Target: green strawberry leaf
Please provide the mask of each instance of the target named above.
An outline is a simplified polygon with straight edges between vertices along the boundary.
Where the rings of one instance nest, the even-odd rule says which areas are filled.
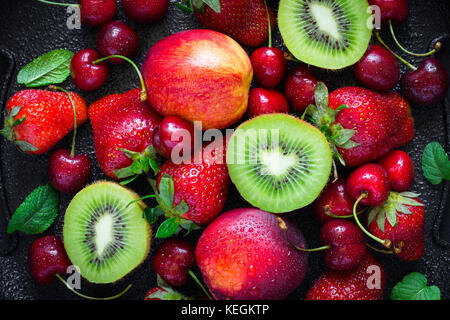
[[[315,87],[314,92],[315,102],[317,107],[321,112],[325,112],[328,108],[328,90],[326,86],[323,82],[318,82]]]
[[[11,218],[7,228],[7,232],[11,233],[15,231],[21,231],[30,234],[38,234],[43,232],[48,229],[58,215],[59,199],[59,194],[48,184],[37,188],[29,194],[21,205],[17,209]]]
[[[425,177],[431,184],[436,185],[442,182],[443,179],[450,180],[450,161],[445,151],[441,145],[437,142],[430,142],[425,148],[422,157],[422,170]]]
[[[174,196],[174,184],[171,176],[167,174],[165,174],[161,177],[159,185],[159,196],[163,203],[162,204],[167,208],[173,208]]]
[[[35,59],[23,67],[19,72],[17,78],[17,82],[20,84],[24,84],[28,87],[39,87],[54,84],[58,84],[66,80],[66,79],[70,74],[70,63],[74,53],[69,50],[63,49],[56,49],[45,54]]]
[[[14,141],[15,144],[21,151],[26,152],[33,152],[38,150],[38,148],[25,141],[16,141],[18,140]]]
[[[159,227],[156,234],[156,238],[162,239],[164,238],[168,238],[174,235],[177,231],[180,223],[177,217],[173,217],[164,221]]]
[[[200,0],[203,2],[207,5],[214,11],[217,13],[220,13],[221,11],[221,7],[220,0]],[[194,1],[196,0],[192,0]]]
[[[391,300],[440,300],[441,296],[440,289],[435,286],[427,286],[427,279],[422,273],[414,272],[407,275],[398,283],[394,287],[391,293]]]
[[[164,214],[163,210],[159,207],[149,208],[147,207],[144,211],[144,217],[148,222],[148,223],[152,225],[155,224],[159,217]]]

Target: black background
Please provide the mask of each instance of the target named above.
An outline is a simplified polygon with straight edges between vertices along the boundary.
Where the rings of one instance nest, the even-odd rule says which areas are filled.
[[[414,140],[403,149],[411,155],[415,164],[415,183],[411,190],[419,192],[426,207],[425,240],[426,245],[424,257],[416,262],[404,262],[393,256],[373,253],[384,266],[387,274],[386,300],[393,286],[409,272],[417,271],[425,274],[431,284],[440,286],[444,299],[450,298],[450,250],[445,245],[444,235],[450,237],[450,226],[440,231],[441,220],[449,210],[444,201],[449,192],[448,183],[432,187],[423,177],[420,168],[420,159],[427,142],[436,141],[449,148],[448,124],[450,120],[448,105],[442,104],[427,108],[412,106],[416,132]],[[27,255],[29,246],[39,235],[14,234],[11,238],[5,235],[7,218],[33,189],[46,181],[48,155],[34,156],[21,153],[5,140],[0,138],[0,299],[79,299],[57,281],[45,287],[38,285],[30,276],[27,265]],[[0,77],[3,90],[0,103],[3,109],[5,100],[24,87],[16,83],[15,78],[17,73],[26,63],[48,51],[58,48],[65,48],[76,52],[84,48],[95,47],[96,30],[84,27],[80,30],[68,30],[66,26],[67,13],[65,8],[47,5],[31,0],[11,1],[0,1],[0,48],[5,49],[14,57],[15,64],[10,82],[6,81],[10,66],[6,57],[0,57]],[[406,22],[395,27],[399,39],[409,50],[423,52],[430,48],[433,39],[450,33],[450,4],[447,0],[420,1],[410,1],[410,16]],[[171,0],[169,11],[161,21],[152,25],[137,25],[127,19],[120,7],[117,19],[128,22],[138,32],[141,39],[141,49],[135,60],[140,67],[148,50],[155,42],[170,34],[183,30],[202,27],[194,17],[183,13],[173,5],[175,1]],[[122,299],[142,300],[146,291],[155,285],[155,277],[150,264],[151,252],[145,262],[132,273],[114,285],[95,285],[82,281],[82,293],[98,296],[107,296],[120,291],[131,282],[135,285]],[[80,92],[89,104],[108,94],[123,92],[138,87],[138,81],[134,71],[128,64],[112,67],[109,79],[103,87],[92,93]],[[304,233],[309,247],[319,246],[318,234],[320,226],[315,220],[309,207],[289,214]],[[89,154],[93,165],[92,181],[105,178],[96,161],[90,124],[86,123],[80,128],[77,143],[77,152]],[[310,254],[307,277],[297,290],[290,295],[289,299],[303,299],[312,282],[325,270],[321,253]],[[314,69],[318,78],[326,81],[331,90],[343,86],[358,85],[350,67],[342,71],[336,72]],[[62,225],[64,213],[71,196],[62,195],[59,216],[54,224],[45,234],[55,234],[62,237]],[[232,185],[225,210],[249,206],[238,194]],[[445,40],[445,46],[438,56],[450,71],[450,41]],[[142,178],[130,186],[142,195],[152,192]],[[185,292],[198,297],[202,293],[190,282]],[[69,149],[71,140],[70,134],[57,145]],[[284,48],[277,29],[274,35],[274,45]],[[67,89],[79,92],[70,79],[62,85]],[[384,29],[382,34],[387,43],[392,44],[390,36]],[[406,57],[417,66],[420,62],[420,58]],[[278,1],[269,1],[272,8],[277,9]],[[160,241],[152,239],[152,252]],[[198,232],[191,236],[192,242],[199,236]]]

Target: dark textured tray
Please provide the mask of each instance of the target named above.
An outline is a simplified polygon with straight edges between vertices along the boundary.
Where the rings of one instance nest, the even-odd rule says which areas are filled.
[[[440,286],[444,298],[450,298],[450,242],[449,187],[448,183],[432,187],[423,177],[419,166],[423,149],[430,141],[438,141],[449,149],[449,96],[446,103],[429,108],[411,107],[415,121],[416,136],[413,141],[403,148],[412,156],[416,168],[414,190],[421,193],[426,207],[425,237],[426,251],[423,258],[413,263],[402,261],[393,256],[373,253],[385,267],[387,274],[387,286],[384,298],[388,298],[393,285],[409,272],[416,271],[424,273],[431,283]],[[11,238],[5,235],[6,220],[31,190],[46,181],[48,155],[32,156],[21,153],[5,140],[0,138],[0,299],[79,299],[57,281],[45,287],[38,285],[30,276],[27,265],[28,246],[39,236],[30,236],[20,233]],[[66,48],[75,52],[82,49],[95,46],[96,29],[67,30],[66,25],[67,14],[64,8],[44,5],[32,0],[0,1],[0,47],[5,48],[14,55],[15,63],[11,80],[8,82],[8,71],[14,64],[7,58],[0,57],[1,105],[3,110],[6,99],[16,92],[24,88],[15,82],[15,77],[19,69],[35,57],[56,48]],[[445,0],[426,1],[410,0],[411,14],[407,22],[396,27],[400,41],[413,51],[425,51],[435,38],[450,33],[450,3]],[[153,25],[136,25],[130,22],[140,35],[142,46],[139,54],[134,60],[141,66],[148,49],[158,40],[177,31],[201,27],[194,17],[181,12],[172,4],[177,1],[171,0],[169,11],[164,19]],[[98,296],[104,296],[121,291],[129,282],[134,284],[132,288],[122,299],[142,299],[146,291],[155,285],[155,275],[150,266],[150,257],[132,273],[114,285],[92,285],[83,280],[82,293]],[[112,72],[106,84],[96,92],[82,94],[89,104],[108,94],[122,92],[139,86],[133,69],[126,65],[112,67]],[[290,215],[304,233],[310,247],[319,246],[318,234],[320,226],[315,220],[309,207]],[[97,164],[93,148],[91,126],[87,123],[80,128],[76,151],[88,154],[91,158],[93,165],[92,181],[105,178]],[[313,282],[324,270],[322,254],[310,254],[308,271],[304,283],[288,298],[301,300]],[[358,84],[350,68],[339,72],[316,70],[317,76],[328,83],[331,90],[339,87]],[[62,195],[61,199],[60,214],[53,226],[46,233],[61,236],[64,211],[71,197]],[[249,205],[238,194],[232,186],[225,210]],[[445,39],[445,48],[438,56],[450,71],[449,40]],[[142,178],[131,185],[138,193],[145,194],[152,192]],[[277,30],[274,35],[274,45],[282,47],[281,38]],[[70,147],[70,134],[57,145]],[[62,85],[68,89],[78,91],[69,79]],[[188,293],[201,294],[193,284],[186,289]],[[129,22],[120,9],[117,19]],[[160,241],[153,239],[152,252]],[[389,35],[383,31],[384,38],[391,44]],[[193,242],[199,236],[198,232],[191,236]],[[277,1],[271,1],[272,8],[277,8]],[[420,60],[408,58],[418,66]],[[18,237],[17,245],[13,238]]]

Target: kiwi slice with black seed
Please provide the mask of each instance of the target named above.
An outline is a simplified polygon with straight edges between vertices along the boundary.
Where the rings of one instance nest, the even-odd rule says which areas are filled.
[[[335,70],[344,68],[357,62],[367,50],[372,33],[371,14],[367,0],[281,0],[279,5],[278,18],[279,29],[286,47],[298,59],[308,64],[322,68]]]
[[[86,187],[75,196],[69,205],[65,214],[63,232],[64,246],[73,265],[78,266],[81,275],[89,281],[95,283],[112,283],[122,278],[143,262],[147,256],[150,248],[151,236],[151,228],[143,214],[145,207],[142,201],[134,202],[139,199],[138,195],[124,187],[114,182],[101,181]]]
[[[328,181],[332,166],[332,154],[328,143],[325,137],[318,129],[304,121],[292,116],[284,114],[267,114],[250,119],[239,126],[231,137],[227,147],[226,159],[231,179],[244,199],[254,206],[273,213],[289,212],[306,206],[315,200]]]

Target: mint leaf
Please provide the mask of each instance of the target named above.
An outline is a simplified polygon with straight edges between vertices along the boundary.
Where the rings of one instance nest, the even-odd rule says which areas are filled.
[[[17,78],[17,82],[20,84],[24,84],[28,87],[37,87],[46,86],[52,84],[58,84],[66,80],[66,79],[70,74],[70,63],[74,53],[68,50],[62,49],[56,49],[45,54],[35,59],[22,68],[19,72]]]
[[[21,231],[30,234],[38,234],[43,232],[48,229],[58,215],[59,194],[48,184],[37,188],[29,194],[21,205],[16,210],[8,224],[7,232],[11,233],[15,231]]]
[[[394,287],[391,293],[391,300],[440,300],[441,298],[440,289],[435,286],[427,286],[427,281],[426,277],[422,273],[414,272],[407,275],[403,278],[401,282],[397,283]]]
[[[179,221],[176,217],[172,217],[172,218],[165,220],[159,227],[156,234],[156,238],[166,238],[170,237],[176,233],[178,229],[179,225]]]
[[[442,182],[443,179],[450,180],[450,162],[446,153],[442,146],[437,142],[430,142],[425,148],[422,157],[422,170],[425,177],[431,184],[436,185]]]

